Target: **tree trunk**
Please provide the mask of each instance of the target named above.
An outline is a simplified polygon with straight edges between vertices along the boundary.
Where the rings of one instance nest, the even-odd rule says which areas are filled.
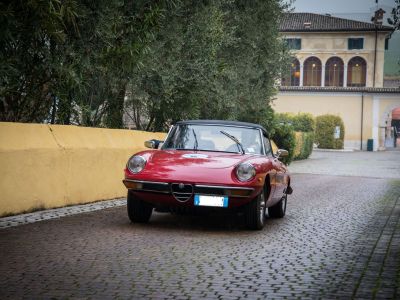
[[[112,128],[123,128],[124,126],[123,121],[124,103],[127,85],[127,81],[125,80],[120,83],[117,95],[116,96],[110,103],[107,114],[106,123],[107,127]]]

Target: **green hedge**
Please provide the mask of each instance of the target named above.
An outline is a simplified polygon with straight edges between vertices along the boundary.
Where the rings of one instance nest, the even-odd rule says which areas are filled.
[[[278,146],[289,151],[289,157],[281,160],[286,163],[290,163],[293,159],[298,160],[308,158],[312,152],[314,140],[315,120],[311,114],[307,113],[289,114],[291,113],[277,113],[275,116],[275,120],[276,126],[275,131],[277,131],[273,138]]]
[[[296,142],[295,139],[295,134],[293,129],[291,125],[287,124],[277,124],[275,127],[275,131],[273,136],[272,138],[278,147],[278,148],[287,150],[290,154],[286,157],[282,157],[281,161],[285,163],[286,164],[290,164],[290,163],[293,159]]]
[[[296,160],[307,159],[311,154],[313,149],[314,137],[314,133],[312,132],[296,132],[296,145],[294,153],[294,160]]]
[[[344,139],[345,130],[343,121],[339,116],[326,114],[328,115],[322,115],[317,117],[316,121],[315,142],[317,143],[319,148],[326,149],[343,149]],[[336,126],[340,126],[340,136],[336,139],[334,135]]]
[[[294,131],[301,132],[314,132],[315,130],[315,120],[313,116],[309,113],[300,113],[296,114],[284,113],[277,113],[279,114],[275,114],[275,118],[278,123],[282,123],[289,124],[292,126]]]

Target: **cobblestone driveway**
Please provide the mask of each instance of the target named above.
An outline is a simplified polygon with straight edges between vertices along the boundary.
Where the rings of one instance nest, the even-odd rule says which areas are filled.
[[[245,230],[242,218],[235,216],[224,216],[196,217],[156,214],[151,218],[151,223],[144,225],[130,224],[126,215],[125,207],[116,207],[0,230],[0,298],[132,298],[136,299],[151,298],[187,299],[244,298],[323,298],[398,299],[400,282],[400,182],[392,179],[355,176],[333,176],[295,173],[293,177],[294,193],[289,199],[287,216],[282,220],[269,219],[263,231],[257,232]],[[298,165],[294,164],[293,169],[297,171]],[[332,164],[337,164],[336,157]]]

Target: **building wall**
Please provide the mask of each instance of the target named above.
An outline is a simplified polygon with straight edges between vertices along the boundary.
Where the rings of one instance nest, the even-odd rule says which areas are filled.
[[[344,93],[292,92],[279,92],[273,106],[276,112],[286,112],[293,113],[306,112],[317,116],[325,114],[331,114],[340,116],[343,120],[345,127],[345,142],[343,147],[353,149],[360,149],[361,141],[361,129],[362,127],[362,141],[363,145],[362,149],[366,150],[367,139],[374,139],[374,151],[383,146],[384,140],[384,127],[386,123],[389,111],[396,107],[400,107],[400,93],[391,95],[381,94]],[[363,126],[361,127],[361,120],[363,110]]]
[[[340,33],[320,32],[298,33],[285,33],[281,35],[285,38],[301,38],[301,50],[292,50],[293,55],[297,57],[301,66],[308,57],[315,56],[321,60],[323,66],[330,57],[337,56],[342,58],[346,67],[351,58],[358,56],[364,58],[367,64],[366,87],[373,87],[374,60],[375,58],[375,32],[348,32]],[[383,85],[384,55],[385,51],[384,49],[386,33],[377,33],[377,51],[375,77],[375,87],[382,87]],[[356,50],[348,50],[348,38],[360,38],[364,38],[364,49]]]

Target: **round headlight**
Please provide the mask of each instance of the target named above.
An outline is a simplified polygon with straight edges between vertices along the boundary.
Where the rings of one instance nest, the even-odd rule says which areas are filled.
[[[127,166],[128,170],[132,173],[137,173],[141,172],[144,168],[146,163],[146,159],[141,156],[132,156],[129,160]]]
[[[256,173],[256,171],[253,165],[249,163],[242,163],[237,167],[236,172],[237,178],[241,181],[249,181],[255,177]]]

